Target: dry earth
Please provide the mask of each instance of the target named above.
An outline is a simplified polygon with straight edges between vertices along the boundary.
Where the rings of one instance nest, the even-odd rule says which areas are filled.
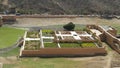
[[[30,26],[28,27],[37,26],[43,26],[54,25],[65,24],[69,22],[72,22],[76,24],[98,24],[102,25],[100,24],[105,25],[120,24],[120,20],[116,19],[106,20],[107,19],[93,18],[18,18],[17,21],[17,23],[12,26],[19,26],[26,27]]]

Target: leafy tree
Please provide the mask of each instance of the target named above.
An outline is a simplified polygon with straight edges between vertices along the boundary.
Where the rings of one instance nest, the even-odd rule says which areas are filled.
[[[70,31],[70,30],[74,30],[75,26],[76,25],[71,22],[69,22],[69,23],[63,26],[63,28]]]

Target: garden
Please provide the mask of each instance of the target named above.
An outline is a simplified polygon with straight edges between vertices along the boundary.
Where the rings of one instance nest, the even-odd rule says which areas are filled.
[[[25,50],[36,50],[40,49],[40,41],[26,41],[25,44]]]
[[[54,32],[53,30],[45,29],[43,30],[42,31],[42,35],[45,36],[51,36],[55,33]]]
[[[44,43],[44,47],[47,48],[58,48],[58,47],[57,43]]]
[[[27,34],[27,38],[39,38],[40,36],[38,31],[28,31]]]
[[[88,33],[84,31],[71,31],[73,32],[69,31],[58,31],[54,32],[53,30],[45,29],[46,30],[41,30],[42,32],[42,36],[40,40],[29,40],[31,39],[34,38],[40,38],[40,32],[36,31],[30,31],[32,32],[28,31],[27,34],[26,38],[31,38],[28,40],[26,41],[25,42],[25,48],[24,46],[25,50],[36,50],[40,49],[41,42],[44,42],[43,43],[44,48],[84,48],[97,47],[94,40],[91,36],[81,36],[84,35],[88,35]],[[81,39],[79,40],[75,39],[74,35],[75,33],[77,37],[78,34],[78,37]],[[41,40],[42,38],[44,40],[42,41]],[[55,41],[56,39],[57,41],[57,42]],[[57,38],[54,38],[55,37]],[[84,42],[85,41],[87,42]]]

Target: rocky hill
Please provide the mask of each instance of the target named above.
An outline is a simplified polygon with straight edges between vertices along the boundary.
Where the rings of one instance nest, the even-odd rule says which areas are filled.
[[[120,0],[9,0],[9,6],[16,7],[19,12],[22,13],[32,13],[47,14],[111,14],[120,15]]]

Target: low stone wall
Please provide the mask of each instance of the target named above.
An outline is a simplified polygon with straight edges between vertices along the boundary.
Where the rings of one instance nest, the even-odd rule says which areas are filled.
[[[2,17],[0,17],[0,28],[2,26],[3,22],[2,21]]]
[[[19,18],[75,18],[80,16],[77,15],[22,15],[18,16],[15,17]]]
[[[105,49],[106,48],[42,48],[39,50],[24,50],[22,51],[22,55],[20,56],[35,56],[48,57],[53,56],[51,57],[56,56],[88,56],[101,55],[106,55],[107,53]]]
[[[16,21],[16,16],[14,15],[4,15],[6,16],[2,16],[2,21],[5,22],[12,22]]]
[[[105,40],[103,41],[110,45],[110,47],[111,47],[116,51],[119,53],[120,53],[120,40],[116,37],[117,31],[113,28],[112,27],[113,31],[108,30],[107,32],[104,28],[100,27],[102,26],[92,25],[87,25],[87,28],[90,29],[97,29],[103,33],[103,35],[101,37],[102,40]],[[118,46],[116,46],[117,43]]]
[[[117,38],[113,36],[107,32],[105,33],[106,37],[106,41],[104,41],[108,44],[116,51],[120,54],[120,40]],[[116,46],[117,43],[118,46]]]

